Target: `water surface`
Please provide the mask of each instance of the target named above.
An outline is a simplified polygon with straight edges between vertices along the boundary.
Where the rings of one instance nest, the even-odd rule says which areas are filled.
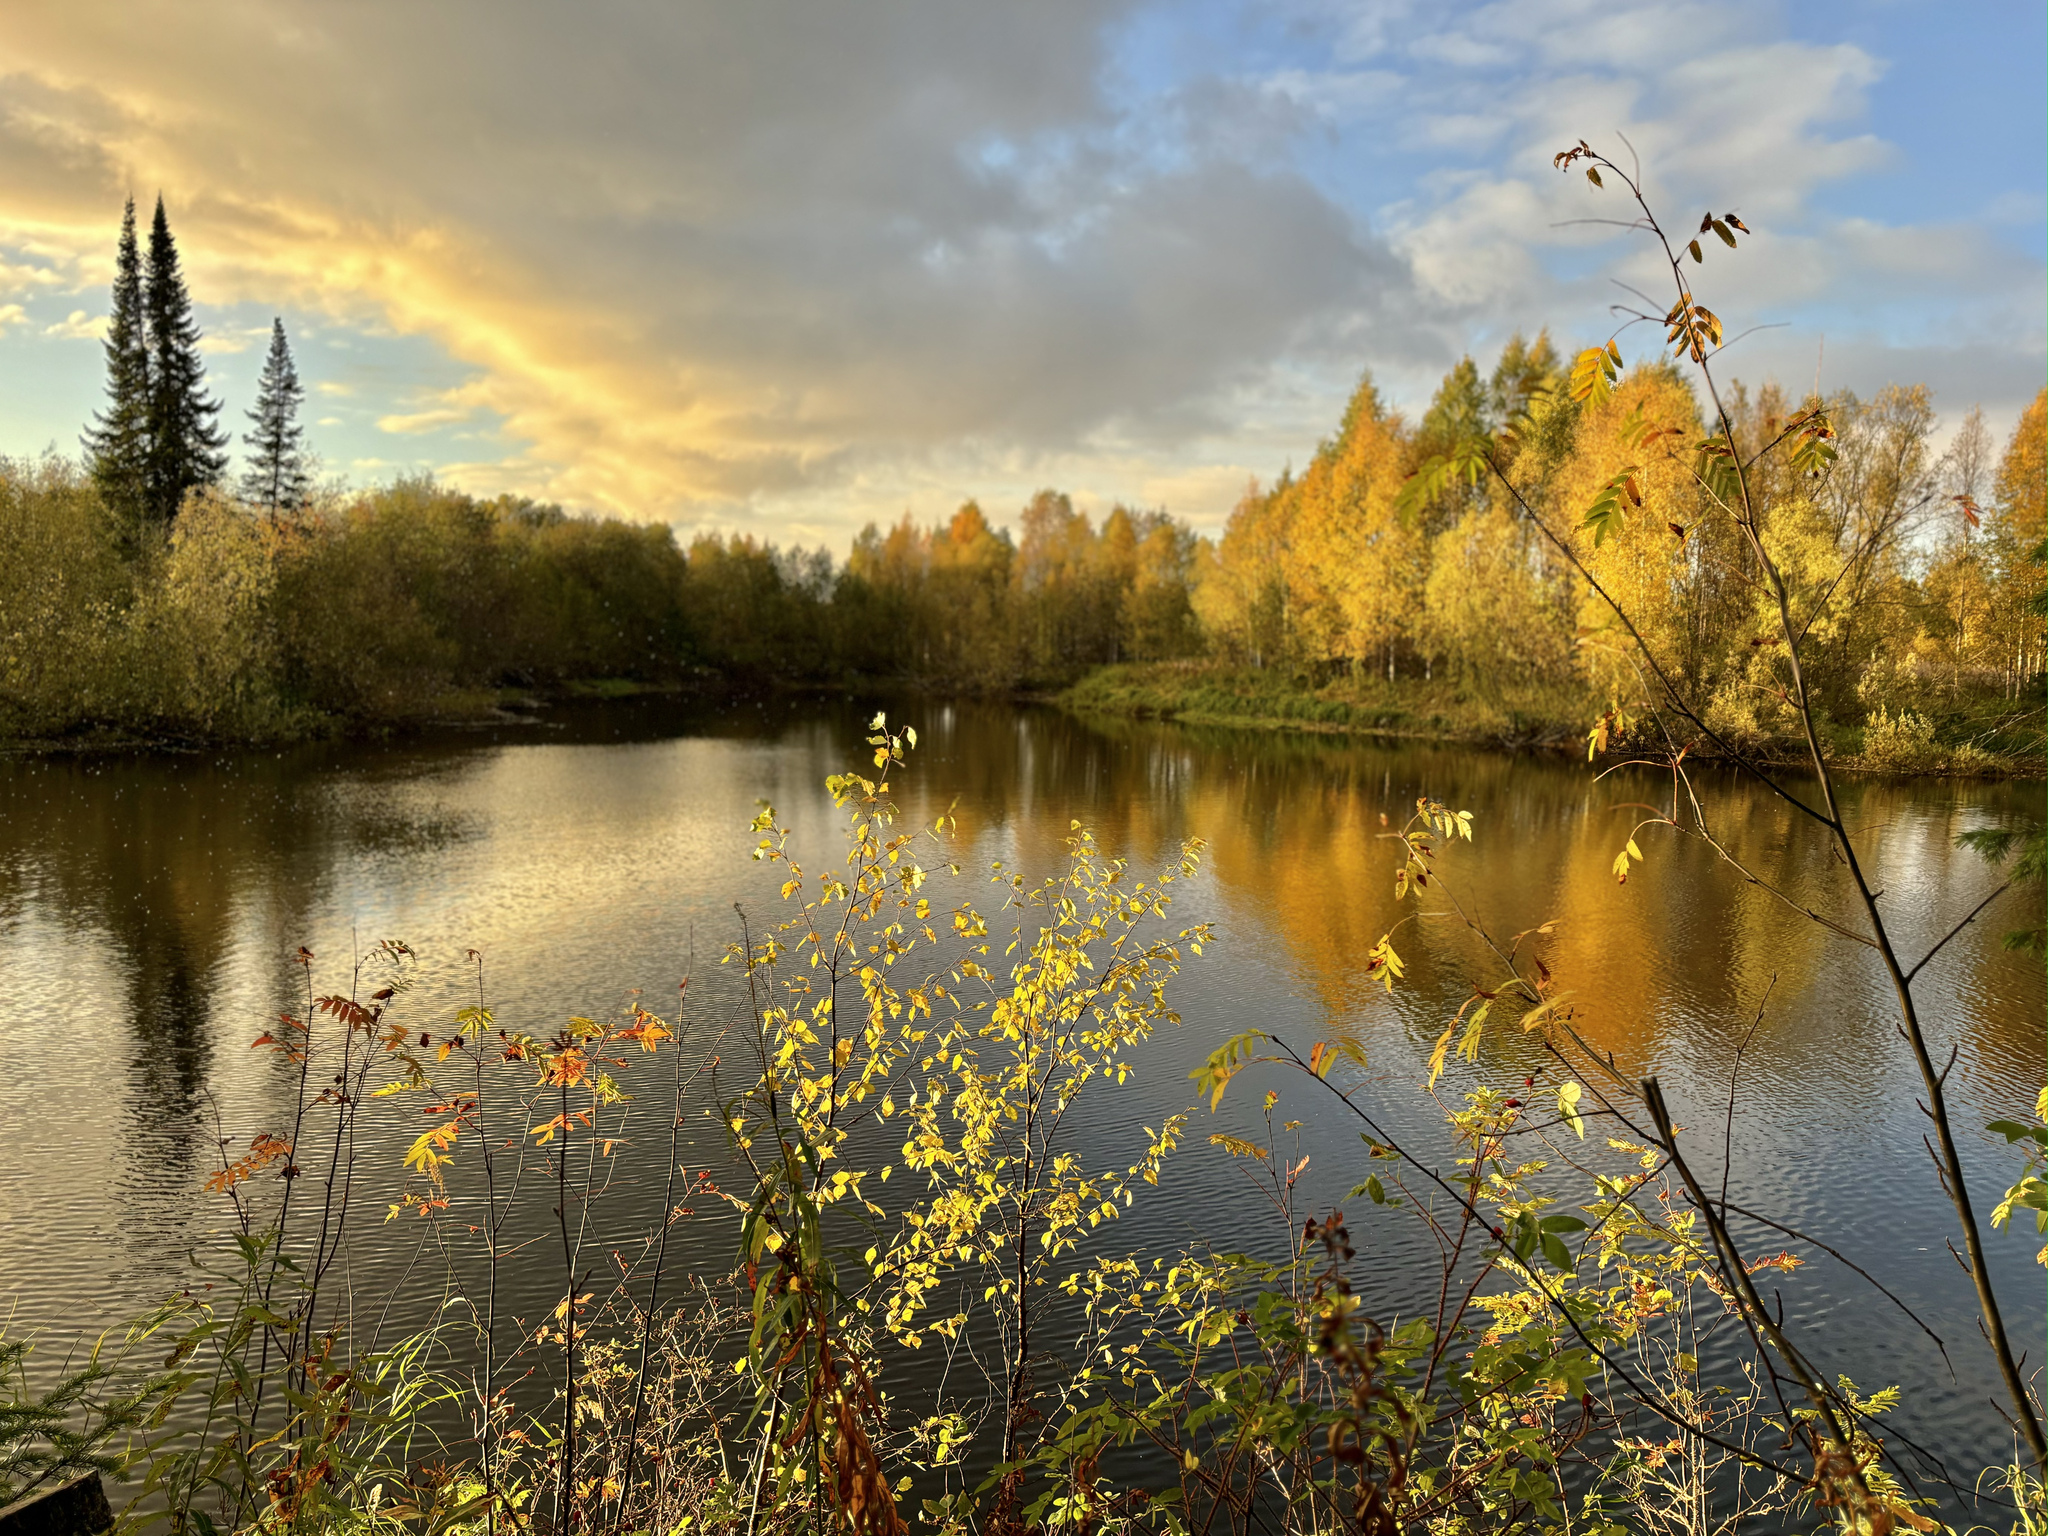
[[[294,1087],[289,1067],[248,1043],[305,985],[294,955],[307,946],[318,991],[348,990],[351,958],[385,937],[414,946],[425,981],[403,1004],[429,1030],[474,994],[473,949],[500,1019],[538,1034],[637,997],[666,1014],[687,973],[701,1040],[732,1014],[735,975],[714,963],[736,931],[735,901],[772,916],[775,873],[750,859],[757,803],[772,800],[812,854],[832,847],[823,776],[855,761],[872,699],[717,707],[661,701],[562,711],[542,723],[403,743],[205,756],[5,760],[0,774],[0,1306],[55,1338],[114,1324],[189,1277],[188,1255],[225,1226],[220,1198],[202,1191],[223,1134],[239,1137],[280,1117]],[[1882,1301],[1818,1259],[1776,1287],[1826,1369],[1908,1389],[1901,1421],[1966,1479],[2009,1444],[1914,1104],[1919,1085],[1875,963],[1720,867],[1704,849],[1645,839],[1649,861],[1619,887],[1607,869],[1653,779],[1596,779],[1584,763],[1450,748],[1082,722],[1045,709],[918,703],[896,710],[923,741],[900,785],[905,810],[926,821],[954,807],[964,894],[994,902],[975,874],[993,860],[1044,870],[1077,819],[1141,867],[1166,862],[1186,837],[1209,845],[1177,916],[1214,921],[1219,939],[1175,993],[1185,1023],[1156,1039],[1131,1090],[1101,1100],[1080,1132],[1089,1157],[1128,1161],[1145,1128],[1194,1101],[1187,1073],[1221,1038],[1256,1025],[1305,1045],[1343,1028],[1368,1044],[1365,1094],[1395,1131],[1426,1141],[1433,1126],[1416,1091],[1432,1041],[1486,968],[1469,932],[1439,921],[1400,930],[1408,983],[1390,998],[1366,972],[1367,948],[1412,908],[1395,904],[1386,833],[1423,793],[1474,813],[1474,841],[1448,867],[1473,917],[1504,935],[1555,920],[1543,959],[1579,1002],[1581,1030],[1628,1075],[1658,1073],[1715,1176],[1737,1040],[1761,1017],[1737,1079],[1730,1193],[1820,1236],[1879,1275],[1943,1337],[1954,1370]],[[1921,976],[1922,1011],[1942,1057],[1955,1050],[1951,1100],[1989,1204],[2010,1177],[2003,1143],[1980,1127],[2029,1108],[2043,1074],[2042,969],[1999,944],[2009,909],[1970,927]],[[2039,814],[2039,786],[1855,783],[1846,792],[1902,952],[1915,958],[1994,883],[1952,840],[1964,828]],[[1364,1175],[1359,1140],[1292,1080],[1254,1078],[1213,1117],[1201,1110],[1158,1195],[1117,1225],[1119,1242],[1274,1248],[1277,1220],[1206,1134],[1254,1129],[1257,1095],[1271,1082],[1307,1125],[1305,1203],[1333,1203]],[[404,1105],[373,1121],[350,1278],[359,1293],[421,1315],[446,1291],[449,1270],[412,1231],[376,1225],[416,1121]],[[1765,793],[1710,772],[1703,778],[1722,838],[1751,867],[1820,912],[1848,915],[1840,873],[1815,829]],[[1433,1273],[1414,1230],[1354,1213],[1369,1298],[1382,1316],[1414,1308]],[[1991,1235],[2014,1328],[2040,1361],[2042,1284],[2031,1229]],[[1478,1063],[1448,1081],[1518,1084],[1535,1061],[1532,1042],[1499,1028]],[[734,1222],[712,1211],[688,1228],[689,1267],[716,1274],[729,1262]],[[689,1167],[727,1166],[718,1127],[697,1116],[683,1138]],[[659,1207],[660,1190],[626,1181],[613,1202],[628,1227]],[[530,1311],[549,1294],[537,1278],[516,1299]]]

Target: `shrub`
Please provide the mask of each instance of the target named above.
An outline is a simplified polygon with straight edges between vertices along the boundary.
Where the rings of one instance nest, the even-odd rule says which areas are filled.
[[[1869,717],[1864,727],[1862,761],[1866,766],[1897,772],[1914,772],[1930,770],[1940,765],[1944,757],[1942,749],[1936,744],[1934,726],[1926,717],[1904,710],[1894,716],[1881,704]]]

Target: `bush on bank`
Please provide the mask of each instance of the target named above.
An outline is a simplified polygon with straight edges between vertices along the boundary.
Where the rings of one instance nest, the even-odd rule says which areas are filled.
[[[82,735],[267,741],[345,725],[381,725],[482,708],[492,690],[603,676],[668,682],[691,668],[703,643],[687,623],[692,572],[667,529],[576,518],[511,497],[486,502],[421,481],[403,481],[336,506],[284,517],[259,516],[219,493],[194,494],[171,529],[129,555],[88,480],[61,460],[0,466],[0,735],[43,739]]]

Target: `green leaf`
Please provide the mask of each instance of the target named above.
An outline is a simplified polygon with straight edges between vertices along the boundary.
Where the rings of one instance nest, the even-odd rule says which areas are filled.
[[[1424,461],[1404,483],[1396,498],[1396,513],[1405,521],[1411,521],[1419,510],[1434,501],[1448,485],[1450,477],[1449,461],[1445,456],[1437,455]]]
[[[1542,1235],[1533,1217],[1526,1213],[1516,1218],[1511,1247],[1517,1258],[1526,1262],[1541,1240]]]
[[[1541,1244],[1544,1255],[1555,1267],[1562,1271],[1570,1271],[1573,1267],[1570,1253],[1560,1238],[1554,1234],[1546,1231],[1541,1234]]]
[[[1734,456],[1724,439],[1718,434],[1703,441],[1698,445],[1694,465],[1694,474],[1711,494],[1726,505],[1738,499],[1740,486]]]
[[[1791,424],[1799,430],[1792,446],[1791,461],[1795,471],[1816,476],[1822,474],[1835,462],[1837,455],[1831,440],[1835,435],[1823,410],[1815,409]]]
[[[1631,466],[1607,482],[1588,510],[1578,528],[1592,531],[1596,549],[1610,533],[1617,532],[1626,524],[1627,503],[1632,501],[1640,507],[1642,499],[1633,479],[1637,466]]]
[[[1599,175],[1597,169],[1589,166],[1586,170],[1587,179],[1596,187],[1602,187],[1603,184]]]
[[[2048,1147],[2048,1127],[2005,1120],[1990,1122],[1986,1129],[2003,1135],[2009,1144],[2022,1139],[2031,1139]]]

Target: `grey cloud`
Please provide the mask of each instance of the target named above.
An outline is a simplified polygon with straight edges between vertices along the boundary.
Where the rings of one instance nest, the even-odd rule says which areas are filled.
[[[330,311],[387,301],[402,325],[434,327],[433,302],[474,309],[490,338],[465,357],[492,375],[487,404],[571,485],[622,498],[643,471],[680,501],[768,498],[878,452],[929,453],[957,439],[1063,451],[1103,434],[1162,442],[1222,425],[1217,403],[1293,350],[1403,311],[1404,265],[1318,189],[1279,163],[1304,114],[1290,102],[1222,81],[1200,81],[1141,121],[1105,87],[1105,36],[1118,7],[1086,0],[981,7],[926,0],[871,5],[610,3],[593,6],[371,3],[283,8],[248,0],[217,0],[170,14],[117,5],[19,4],[0,20],[0,53],[26,64],[8,91],[39,98],[95,163],[52,167],[40,206],[103,222],[111,183],[136,166],[184,196],[188,249],[253,296],[281,265],[302,285],[359,283],[364,293],[315,295]],[[378,264],[435,274],[445,300],[380,293]],[[350,249],[328,275],[307,251],[326,239]],[[91,77],[98,96],[51,83]]]
[[[1763,44],[1765,9],[1673,0],[1527,0],[1476,8],[1288,0],[1279,26],[1321,48],[1329,65],[1234,73],[1231,60],[1142,91],[1118,76],[1111,45],[1136,0],[963,4],[955,0],[607,0],[571,7],[530,0],[197,0],[173,10],[102,0],[12,0],[0,26],[0,228],[72,229],[98,272],[122,191],[167,188],[203,295],[296,304],[341,323],[430,332],[475,373],[461,398],[512,445],[504,462],[463,473],[595,505],[688,520],[875,515],[916,491],[1028,480],[1047,468],[1136,483],[1190,462],[1239,463],[1312,416],[1296,458],[1328,427],[1361,366],[1425,386],[1484,326],[1605,324],[1606,275],[1583,277],[1585,233],[1550,226],[1589,209],[1546,165],[1551,140],[1622,120],[1687,207],[1733,184],[1755,189],[1750,206],[1801,214],[1815,184],[1870,164],[1882,147],[1847,131],[1879,66],[1853,49]],[[1954,260],[1883,275],[1847,240],[1825,249],[1809,226],[1781,281],[1882,289],[1950,281]],[[1357,210],[1397,178],[1378,159],[1465,156],[1476,163],[1438,167],[1374,232]],[[1308,143],[1356,155],[1360,170],[1303,172]],[[2038,262],[2014,350],[2038,357]]]

